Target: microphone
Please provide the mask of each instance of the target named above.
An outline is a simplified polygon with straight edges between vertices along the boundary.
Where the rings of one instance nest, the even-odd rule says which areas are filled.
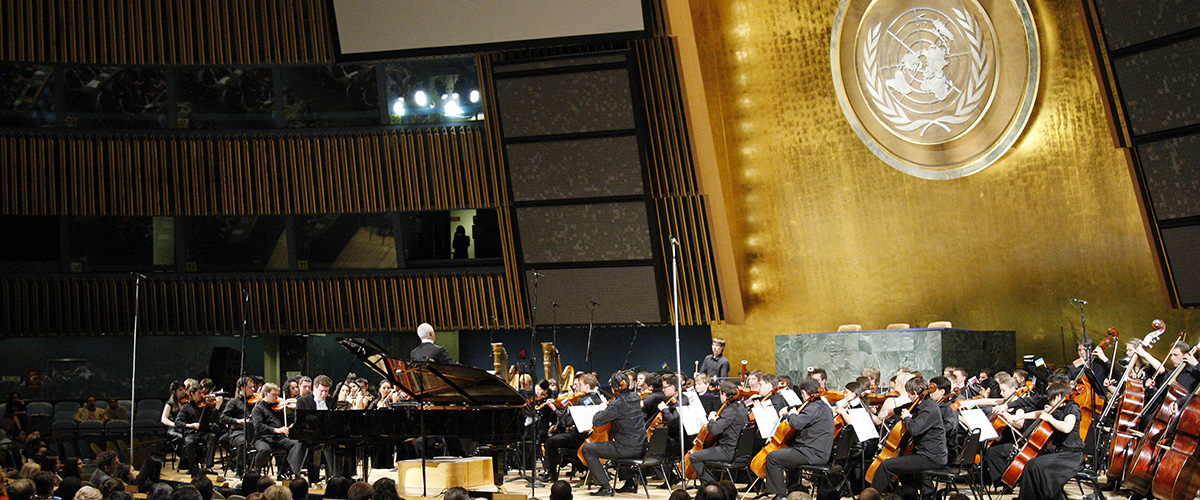
[[[250,295],[248,291],[247,290],[243,290],[243,295],[244,301],[249,302],[250,298]]]
[[[531,274],[536,277],[545,277],[545,275],[536,271],[531,271]]]
[[[634,320],[638,326],[644,327],[646,326],[643,322]]]
[[[1085,300],[1077,299],[1075,299],[1074,298],[1070,300],[1074,303],[1077,303],[1082,305],[1086,305],[1089,303]]]
[[[596,306],[600,304],[599,303],[595,301],[589,301],[589,302],[592,306]]]
[[[555,300],[553,303],[552,301],[552,307],[556,308],[557,306],[558,308],[558,304]]]
[[[135,272],[131,272],[130,275],[135,277],[143,279],[147,279],[147,277],[143,274]]]
[[[671,244],[674,245],[679,246],[680,244],[677,238],[673,236],[671,236],[670,239]]]

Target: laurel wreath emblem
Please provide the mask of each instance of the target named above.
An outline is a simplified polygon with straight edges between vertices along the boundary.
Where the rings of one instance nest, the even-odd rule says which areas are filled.
[[[881,77],[878,64],[878,51],[881,35],[882,23],[877,24],[869,30],[866,42],[863,47],[865,63],[864,69],[868,92],[876,108],[899,130],[909,132],[920,129],[919,135],[924,136],[930,127],[937,126],[949,133],[951,129],[949,125],[956,125],[966,122],[971,114],[978,108],[986,92],[991,61],[986,54],[984,41],[977,22],[965,11],[953,7],[955,20],[962,29],[967,39],[971,64],[967,82],[957,99],[957,104],[953,114],[940,116],[932,119],[923,118],[911,119],[902,104],[895,100],[887,88],[885,79]]]

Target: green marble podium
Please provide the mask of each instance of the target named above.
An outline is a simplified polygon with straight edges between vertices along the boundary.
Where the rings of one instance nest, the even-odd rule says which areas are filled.
[[[985,368],[1012,371],[1018,361],[1014,331],[981,331],[957,328],[915,328],[906,329],[776,335],[776,374],[790,376],[795,382],[805,376],[807,368],[824,368],[829,375],[828,389],[837,390],[860,375],[861,368],[874,366],[880,369],[884,380],[890,378],[900,366],[922,372],[928,379],[940,375],[944,366],[961,366],[974,374]]]

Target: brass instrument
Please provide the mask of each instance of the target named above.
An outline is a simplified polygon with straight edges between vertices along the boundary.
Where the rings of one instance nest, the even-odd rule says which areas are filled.
[[[513,388],[520,389],[520,378],[519,367],[516,365],[508,366],[507,353],[502,343],[492,343],[493,359],[494,368],[496,375],[507,382]]]
[[[542,342],[543,358],[543,365],[547,380],[556,379],[560,391],[568,392],[572,386],[575,375],[574,369],[571,365],[562,368],[559,352],[552,342]]]

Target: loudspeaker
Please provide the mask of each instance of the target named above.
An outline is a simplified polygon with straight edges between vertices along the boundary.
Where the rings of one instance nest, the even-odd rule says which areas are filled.
[[[208,372],[209,376],[214,382],[215,388],[234,392],[241,368],[241,352],[229,347],[213,347]]]

